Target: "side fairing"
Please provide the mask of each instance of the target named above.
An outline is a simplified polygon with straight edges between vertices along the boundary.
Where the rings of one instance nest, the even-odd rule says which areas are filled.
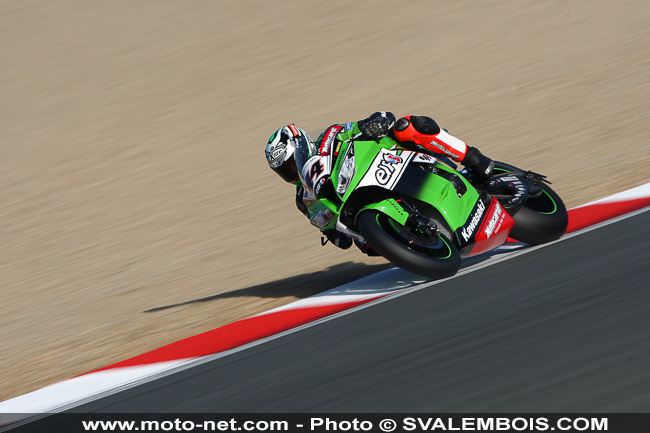
[[[479,200],[479,194],[464,177],[452,168],[430,156],[396,147],[393,140],[387,137],[377,141],[344,142],[334,148],[335,160],[332,168],[331,177],[335,189],[344,204],[342,209],[337,209],[341,214],[338,221],[349,227],[353,223],[354,217],[360,209],[372,203],[377,203],[390,197],[406,199],[410,197],[430,205],[443,217],[453,233],[465,224]]]
[[[479,199],[479,194],[465,179],[454,170],[441,163],[436,163],[433,172],[421,165],[411,164],[404,172],[395,186],[394,191],[403,196],[416,198],[433,206],[443,217],[453,232],[464,224]]]

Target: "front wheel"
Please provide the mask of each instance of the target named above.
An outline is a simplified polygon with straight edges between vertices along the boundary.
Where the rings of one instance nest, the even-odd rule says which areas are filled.
[[[558,194],[545,183],[541,183],[542,193],[535,197],[529,197],[518,211],[513,216],[515,223],[514,227],[510,234],[513,239],[532,245],[542,244],[559,239],[565,232],[568,225],[568,216],[566,208]],[[521,174],[525,172],[514,166],[500,162],[495,162],[494,174],[511,173]]]
[[[452,276],[456,274],[461,264],[460,253],[454,244],[442,233],[432,236],[420,236],[381,212],[374,210],[364,210],[358,217],[358,229],[370,246],[385,258],[397,266],[406,270],[429,278],[438,279]],[[442,228],[443,221],[432,221]]]

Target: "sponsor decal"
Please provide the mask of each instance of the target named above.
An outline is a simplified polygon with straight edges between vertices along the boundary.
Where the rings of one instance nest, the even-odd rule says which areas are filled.
[[[471,238],[485,211],[486,207],[482,200],[479,200],[477,208],[469,223],[461,232],[461,234],[466,242]]]
[[[505,242],[510,231],[514,225],[514,221],[494,196],[488,205],[480,224],[475,233],[475,243],[470,250],[470,256],[475,256],[491,249]]]
[[[414,159],[413,161],[416,162],[432,163],[436,161],[436,158],[426,154],[418,153]]]
[[[347,122],[346,121],[345,126],[346,131],[352,130],[353,128],[353,123],[351,122]]]
[[[323,176],[317,181],[314,188],[314,192],[317,197],[320,193],[324,185],[328,178],[325,176]]]
[[[398,167],[402,165],[404,161],[401,157],[390,153],[384,153],[379,163],[375,172],[375,178],[378,183],[383,186],[387,185],[391,180]]]
[[[448,149],[448,148],[441,144],[435,141],[430,141],[432,142],[428,143],[440,150],[440,152],[452,158],[453,159],[458,159],[459,156],[454,153]]]
[[[517,202],[527,191],[527,189],[525,185],[518,179],[517,180],[516,184],[515,182],[516,193],[514,197],[514,198]]]
[[[381,153],[377,154],[371,166],[365,174],[358,187],[371,186],[379,186],[388,189],[393,189],[399,181],[409,164],[417,153],[409,151],[401,151],[400,155],[394,150],[381,149]]]
[[[337,143],[334,152],[333,150],[333,155],[336,156],[339,154],[340,149],[342,145],[342,143],[341,141],[337,141]]]
[[[497,203],[494,211],[488,222],[486,229],[484,231],[487,239],[494,233],[496,228],[497,233],[505,217],[503,212],[503,208]]]
[[[336,137],[341,131],[343,128],[337,125],[338,126],[333,126],[328,129],[324,134],[323,138],[321,142],[320,150],[320,154],[323,156],[329,155],[332,145]]]
[[[394,200],[389,200],[389,204],[396,210],[399,215],[404,216],[406,215],[406,213],[402,207]]]
[[[388,153],[384,153],[383,156],[383,160],[387,163],[395,164],[402,163],[403,161],[401,157]]]
[[[527,188],[518,176],[506,176],[498,179],[502,182],[506,182],[511,184],[516,190],[513,196],[509,203],[517,203],[527,191]]]

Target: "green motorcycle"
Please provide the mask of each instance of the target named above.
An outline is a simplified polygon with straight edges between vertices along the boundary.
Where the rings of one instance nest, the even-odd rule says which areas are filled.
[[[435,279],[453,276],[461,266],[461,258],[477,255],[502,245],[509,237],[533,245],[557,240],[565,232],[568,222],[566,209],[561,199],[549,186],[544,176],[497,161],[492,179],[479,182],[471,172],[457,170],[454,163],[423,149],[407,149],[388,136],[375,141],[348,141],[324,140],[320,148],[304,139],[299,140],[296,150],[296,163],[304,188],[316,198],[310,205],[310,213],[325,213],[330,216],[321,227],[323,231],[334,229],[368,245],[378,253],[397,266],[420,275]]]

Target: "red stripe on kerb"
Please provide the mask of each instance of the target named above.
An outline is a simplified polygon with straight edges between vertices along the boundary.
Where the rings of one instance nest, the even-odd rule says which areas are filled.
[[[225,351],[290,329],[386,296],[386,293],[373,298],[351,302],[344,302],[337,304],[318,307],[309,307],[289,309],[247,318],[216,329],[199,334],[126,360],[84,374],[116,368],[150,364],[181,359],[205,356]]]
[[[228,350],[293,328],[383,297],[388,295],[383,294],[372,298],[360,301],[344,302],[337,304],[318,307],[301,307],[273,312],[241,320],[230,324],[162,347],[130,359],[95,370],[88,373],[122,367],[144,365],[168,361],[205,356]],[[567,233],[575,231],[645,207],[650,206],[650,197],[615,202],[591,204],[580,208],[569,210],[569,222]]]
[[[590,204],[583,207],[568,210],[568,226],[565,233],[570,233],[608,220],[645,207],[650,206],[650,197],[615,202]],[[509,237],[506,242],[518,242]]]
[[[625,201],[606,203],[598,203],[574,209],[568,211],[569,217],[569,223],[566,233],[570,233],[610,219],[645,207],[650,206],[650,196],[644,198],[634,199]]]

